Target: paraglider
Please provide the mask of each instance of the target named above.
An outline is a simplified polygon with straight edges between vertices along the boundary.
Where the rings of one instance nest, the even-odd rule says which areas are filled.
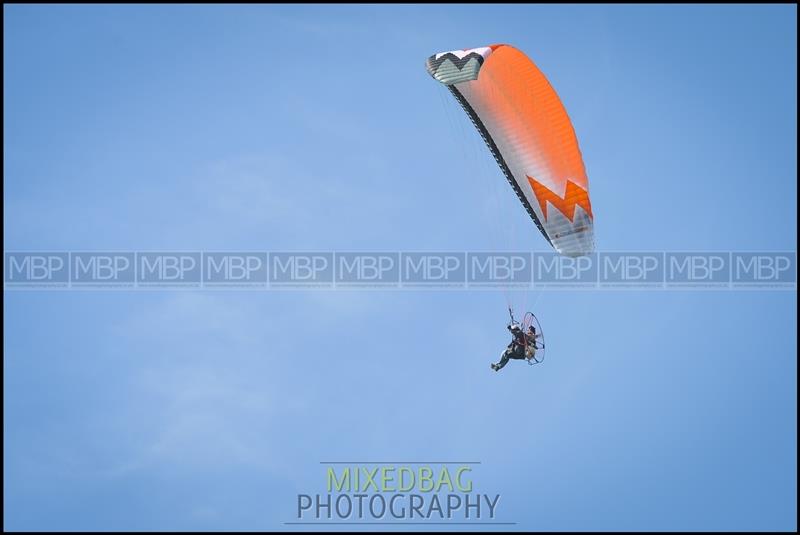
[[[589,195],[588,180],[575,131],[560,98],[539,68],[523,53],[510,45],[499,44],[476,48],[437,53],[427,59],[426,68],[430,75],[445,86],[461,106],[482,137],[501,170],[535,225],[547,241],[558,253],[572,257],[587,255],[594,251],[594,217]],[[528,332],[514,322],[512,312],[512,321],[508,328],[512,335],[512,341],[492,369],[499,370],[511,359],[525,359],[532,363],[525,351],[537,352],[536,337],[542,334],[539,325],[534,326],[533,342],[527,342]]]
[[[510,322],[507,326],[512,338],[506,349],[502,354],[499,362],[491,364],[491,370],[498,371],[503,368],[510,359],[525,360],[531,365],[541,363],[544,358],[545,345],[541,328],[532,312],[526,314],[521,324],[514,320],[513,312],[509,307]]]

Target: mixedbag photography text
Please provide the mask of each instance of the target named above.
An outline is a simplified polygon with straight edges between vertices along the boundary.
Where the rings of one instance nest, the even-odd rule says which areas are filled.
[[[324,467],[325,492],[313,494],[297,494],[296,514],[297,520],[314,521],[347,520],[351,521],[450,520],[468,521],[472,520],[493,519],[497,517],[500,494],[478,492],[475,487],[473,468],[470,464],[445,464],[437,465],[350,465],[332,464]]]

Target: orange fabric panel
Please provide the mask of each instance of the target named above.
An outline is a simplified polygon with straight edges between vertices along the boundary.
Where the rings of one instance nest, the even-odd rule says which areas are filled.
[[[566,193],[568,180],[588,191],[588,180],[574,130],[565,108],[557,94],[538,67],[525,54],[510,46],[497,44],[481,69],[478,79],[472,83],[472,88],[487,107],[490,114],[496,118],[502,126],[504,135],[513,140],[515,146],[538,152],[535,156],[547,170],[547,176],[538,177],[550,190],[563,197]]]
[[[527,176],[539,203],[546,222],[548,218],[547,202],[554,206],[572,222],[574,222],[575,208],[579,205],[591,218],[593,217],[588,192],[570,180],[567,181],[565,193],[563,198],[559,196],[544,185],[537,181],[532,176]]]

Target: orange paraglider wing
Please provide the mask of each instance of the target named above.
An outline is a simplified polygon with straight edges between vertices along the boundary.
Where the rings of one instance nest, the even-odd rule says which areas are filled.
[[[574,128],[558,95],[540,70],[524,53],[509,45],[493,45],[486,47],[440,53],[430,57],[426,64],[429,74],[447,86],[474,123],[525,208],[543,235],[558,252],[571,256],[585,255],[594,251],[593,215],[589,195],[588,180]]]

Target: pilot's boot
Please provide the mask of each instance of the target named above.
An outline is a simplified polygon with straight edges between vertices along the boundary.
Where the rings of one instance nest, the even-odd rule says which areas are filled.
[[[509,359],[509,355],[507,350],[501,356],[501,358],[499,362],[495,364],[490,365],[494,371],[498,371],[504,367],[507,363]]]

